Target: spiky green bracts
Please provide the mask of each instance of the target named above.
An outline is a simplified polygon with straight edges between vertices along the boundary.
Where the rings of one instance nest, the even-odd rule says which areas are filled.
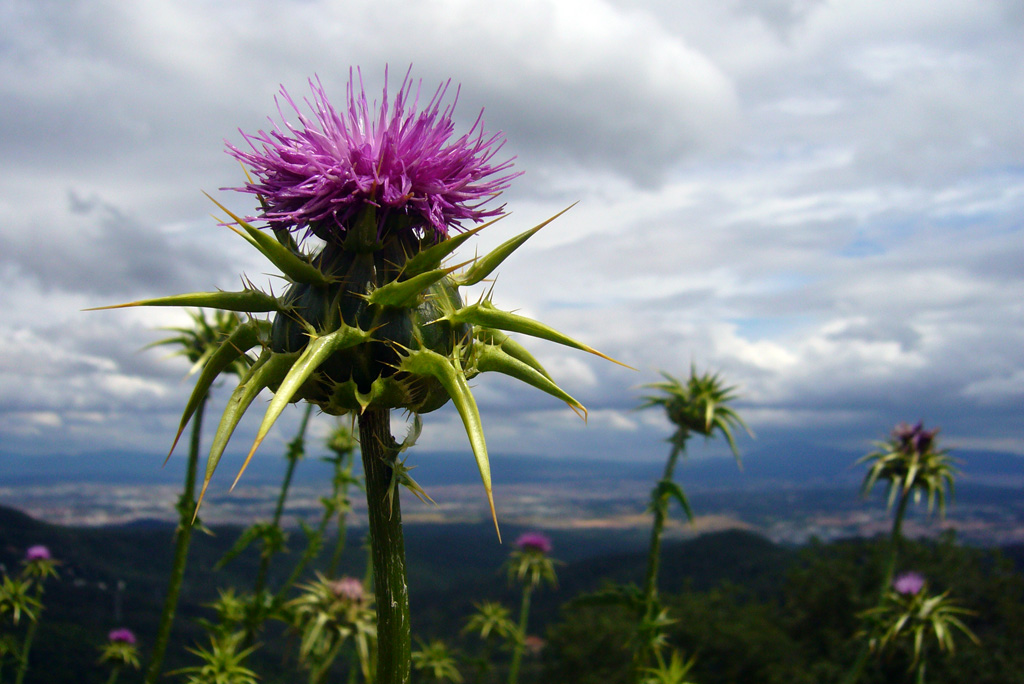
[[[200,501],[235,429],[254,399],[266,388],[274,393],[242,470],[288,404],[304,399],[332,416],[374,409],[404,409],[416,415],[433,411],[452,400],[466,430],[494,517],[490,467],[481,418],[467,381],[484,371],[506,374],[560,399],[585,418],[585,407],[557,385],[532,354],[505,333],[512,332],[540,338],[612,359],[537,321],[496,308],[487,297],[467,306],[459,295],[459,288],[474,285],[488,277],[505,259],[556,216],[516,236],[468,264],[460,273],[442,264],[461,243],[488,224],[437,242],[409,239],[408,233],[380,241],[372,215],[367,215],[348,236],[343,247],[329,245],[305,254],[286,238],[278,241],[218,204],[242,229],[237,231],[281,271],[289,284],[280,297],[249,287],[237,292],[201,292],[138,301],[107,308],[138,306],[206,307],[247,314],[249,318],[226,337],[202,368],[179,425],[176,444],[203,397],[220,374],[256,350],[257,355],[229,399],[211,446]],[[257,316],[270,313],[270,321]]]

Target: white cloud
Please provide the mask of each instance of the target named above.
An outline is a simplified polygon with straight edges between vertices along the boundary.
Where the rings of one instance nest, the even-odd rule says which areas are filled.
[[[1024,60],[1019,3],[952,0],[825,2],[775,0],[698,3],[581,0],[370,2],[209,3],[200,1],[132,3],[40,1],[0,7],[7,48],[0,69],[4,168],[0,170],[0,286],[5,292],[0,427],[10,449],[72,442],[134,445],[174,429],[190,384],[181,382],[184,366],[136,349],[160,336],[150,329],[184,320],[172,311],[134,310],[82,313],[78,309],[164,293],[236,287],[241,272],[268,283],[254,251],[207,216],[212,208],[200,192],[238,183],[239,169],[222,151],[222,140],[266,125],[279,83],[298,96],[314,72],[340,100],[350,65],[361,65],[369,94],[379,93],[385,62],[394,84],[410,63],[427,90],[448,77],[463,85],[458,114],[467,123],[485,106],[488,128],[505,130],[524,176],[506,196],[515,215],[476,240],[481,251],[581,199],[580,204],[536,236],[500,270],[494,301],[529,314],[642,370],[637,373],[541,342],[532,345],[557,380],[592,409],[586,426],[558,401],[497,376],[474,381],[492,450],[574,453],[655,453],[660,459],[665,432],[650,412],[630,412],[658,367],[682,375],[692,361],[741,386],[751,424],[769,439],[802,437],[819,429],[839,439],[870,438],[896,420],[926,417],[968,441],[1024,449],[1018,418],[1024,351],[1021,300],[1024,128]],[[459,418],[449,407],[429,416],[422,442],[430,448],[464,444]],[[245,198],[219,194],[234,210],[249,211]]]

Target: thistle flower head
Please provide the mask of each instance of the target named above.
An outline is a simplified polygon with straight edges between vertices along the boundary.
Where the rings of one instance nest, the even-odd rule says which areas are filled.
[[[119,628],[110,631],[108,635],[108,640],[112,642],[124,643],[126,644],[133,645],[137,643],[136,637],[130,629],[124,628]]]
[[[931,511],[937,501],[940,514],[944,514],[947,492],[952,492],[956,471],[946,450],[937,448],[936,436],[939,429],[925,430],[920,422],[914,426],[904,423],[897,424],[888,441],[876,443],[877,449],[857,461],[870,464],[862,486],[862,493],[866,496],[879,480],[889,482],[888,504],[890,508],[899,496],[914,492],[915,501],[925,494],[928,500],[928,510]]]
[[[925,583],[925,577],[919,573],[911,571],[903,573],[896,577],[892,585],[894,590],[901,595],[916,595],[921,591]]]
[[[557,583],[555,568],[555,562],[547,555],[552,549],[552,543],[546,535],[538,532],[528,532],[520,536],[515,543],[516,548],[510,555],[507,565],[508,576],[510,581],[524,584],[532,588],[536,588],[544,581],[553,586]]]
[[[529,532],[521,535],[516,542],[516,546],[523,551],[530,551],[547,555],[552,549],[552,544],[550,539],[544,534],[537,532]]]
[[[100,662],[109,662],[118,667],[130,666],[136,669],[140,666],[139,662],[136,635],[128,628],[117,628],[109,632],[107,643],[100,647],[101,653]]]
[[[25,555],[25,561],[29,562],[45,560],[50,560],[52,557],[48,547],[41,545],[35,545],[28,548]]]
[[[347,576],[335,581],[330,582],[329,586],[334,595],[352,602],[361,602],[365,596],[365,593],[362,582],[356,578]]]
[[[716,431],[723,433],[739,463],[739,453],[731,430],[736,426],[741,426],[750,433],[749,428],[730,405],[736,398],[735,388],[724,385],[718,374],[707,372],[699,375],[695,367],[691,366],[690,376],[686,381],[682,381],[662,371],[665,381],[644,386],[656,390],[659,394],[646,396],[640,408],[663,406],[668,418],[677,429],[669,441],[681,451],[685,449],[685,445],[691,434],[700,434],[710,439]]]
[[[918,422],[915,426],[911,426],[904,422],[897,425],[891,434],[903,452],[910,453],[924,453],[930,449],[939,430],[925,430],[922,422]]]
[[[298,125],[287,122],[279,100],[277,105],[283,123],[269,132],[242,133],[252,152],[227,144],[229,153],[253,169],[258,179],[237,190],[258,195],[264,207],[260,217],[276,228],[307,231],[329,242],[341,242],[363,212],[369,210],[377,222],[378,236],[393,230],[408,230],[440,240],[463,220],[477,221],[501,213],[501,208],[483,208],[488,201],[505,189],[517,173],[508,173],[512,160],[494,161],[505,139],[501,133],[485,134],[480,116],[467,134],[455,139],[452,116],[457,98],[441,109],[450,81],[440,86],[421,109],[419,84],[414,88],[408,72],[392,102],[385,82],[381,104],[369,105],[359,72],[357,81],[350,69],[346,110],[340,112],[330,103],[319,79],[311,79],[312,101],[306,100],[313,117],[306,115],[282,86],[281,97],[296,113]]]

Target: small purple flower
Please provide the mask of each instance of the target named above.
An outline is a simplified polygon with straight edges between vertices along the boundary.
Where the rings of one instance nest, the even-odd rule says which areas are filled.
[[[892,434],[894,439],[898,441],[901,449],[906,452],[919,454],[927,452],[931,447],[935,437],[939,430],[924,430],[922,421],[914,426],[904,423],[900,423],[894,429]]]
[[[43,545],[35,545],[28,548],[25,555],[25,561],[30,562],[44,560],[50,560],[52,557],[48,548]]]
[[[892,587],[898,593],[904,595],[915,595],[919,593],[923,587],[925,582],[924,576],[920,573],[911,571],[901,574],[894,579]]]
[[[381,104],[369,106],[359,72],[359,92],[355,90],[355,79],[350,69],[346,110],[339,112],[330,104],[320,80],[309,80],[313,98],[304,100],[313,112],[313,118],[306,117],[282,85],[281,96],[299,117],[297,127],[287,122],[278,101],[283,127],[273,123],[273,130],[252,135],[240,131],[253,150],[249,153],[227,143],[228,153],[251,167],[258,180],[236,190],[259,195],[264,205],[261,217],[277,228],[312,233],[329,242],[341,242],[365,208],[375,207],[378,237],[392,230],[408,230],[418,235],[442,239],[464,219],[478,221],[501,214],[502,207],[486,209],[481,207],[506,188],[519,173],[505,173],[512,165],[512,158],[501,163],[492,161],[504,143],[503,134],[484,134],[480,115],[468,133],[453,141],[452,113],[458,97],[442,111],[440,107],[451,81],[442,85],[420,111],[420,84],[414,89],[408,73],[393,101],[389,103],[386,74]]]
[[[129,645],[135,645],[137,641],[135,635],[130,629],[124,628],[118,628],[109,632],[108,639],[111,642],[128,644]]]
[[[364,590],[362,582],[356,578],[346,576],[338,580],[331,583],[330,587],[333,593],[340,598],[345,598],[352,602],[356,602],[361,601],[364,597]]]
[[[516,541],[516,545],[520,550],[536,552],[547,555],[552,549],[552,544],[550,539],[544,534],[537,532],[528,532],[520,536]]]

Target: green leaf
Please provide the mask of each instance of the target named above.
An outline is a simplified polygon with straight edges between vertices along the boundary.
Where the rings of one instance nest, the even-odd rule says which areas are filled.
[[[551,377],[536,358],[521,344],[499,330],[483,328],[474,328],[474,336],[483,343],[497,345],[506,353],[513,358],[529,366],[551,380]]]
[[[114,305],[84,309],[84,311],[93,311],[142,306],[167,306],[212,308],[238,312],[277,312],[282,310],[282,306],[276,298],[254,289],[246,289],[239,292],[226,292],[222,291],[181,294]]]
[[[196,508],[197,513],[213,474],[232,434],[250,404],[263,389],[279,383],[299,357],[300,352],[286,353],[275,353],[265,350],[236,388],[229,399],[215,434],[207,462],[206,472]]]
[[[169,460],[186,426],[219,374],[260,342],[261,333],[266,334],[269,330],[269,323],[262,321],[249,321],[238,326],[213,353],[204,365],[186,406],[175,437],[167,457]]]
[[[486,255],[476,260],[473,265],[464,273],[454,279],[459,286],[470,286],[478,283],[492,273],[499,265],[528,239],[542,228],[572,208],[575,203],[536,226],[518,235],[503,243]]]
[[[452,253],[464,242],[469,238],[485,228],[502,219],[504,215],[480,226],[455,235],[445,240],[420,251],[411,257],[402,265],[402,276],[408,278],[438,268],[446,257]]]
[[[662,480],[659,484],[659,492],[662,496],[666,496],[676,500],[683,509],[686,514],[689,521],[693,522],[695,516],[684,492],[680,485],[674,482],[666,480]]]
[[[405,308],[414,306],[429,287],[444,278],[459,266],[448,268],[431,270],[408,279],[391,281],[375,289],[364,297],[369,303],[385,307],[398,308]]]
[[[586,408],[574,398],[559,387],[546,375],[529,365],[511,356],[500,347],[493,345],[479,345],[473,348],[476,355],[476,369],[482,372],[494,371],[502,373],[526,383],[565,402],[582,418],[586,421]]]
[[[444,317],[454,323],[467,323],[477,326],[495,328],[511,332],[516,332],[547,340],[596,355],[604,359],[633,370],[630,366],[626,365],[535,320],[498,309],[487,300],[466,306]]]
[[[486,493],[499,542],[501,538],[496,516],[493,498],[489,460],[482,424],[478,408],[458,359],[446,357],[430,350],[423,349],[410,352],[403,360],[398,369],[416,374],[433,377],[439,381],[451,398],[461,418],[472,448]]]
[[[328,278],[315,267],[298,255],[277,239],[254,227],[229,210],[207,193],[203,193],[233,219],[245,232],[240,231],[229,225],[229,227],[244,238],[265,256],[289,278],[296,282],[320,286],[325,286],[329,284]]]
[[[239,472],[232,487],[236,484],[259,446],[288,403],[292,402],[300,388],[326,359],[336,352],[356,345],[368,339],[369,334],[344,324],[341,328],[329,334],[314,338],[307,345],[281,382],[266,412],[252,447]]]

